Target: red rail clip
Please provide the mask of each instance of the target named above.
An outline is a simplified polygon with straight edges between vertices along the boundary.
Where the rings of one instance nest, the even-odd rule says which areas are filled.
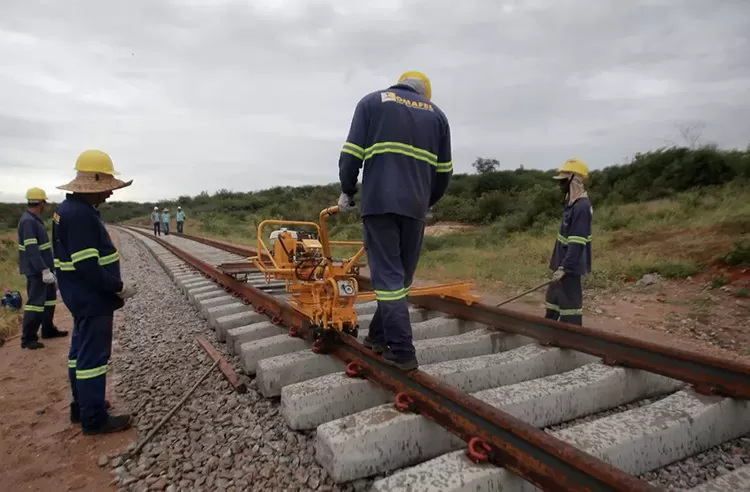
[[[275,315],[271,318],[270,322],[275,325],[279,325],[280,324],[282,320],[279,316]]]
[[[315,340],[312,346],[312,350],[313,352],[318,354],[323,353],[324,349],[324,344],[322,339],[319,339]]]
[[[396,395],[395,400],[395,406],[397,410],[402,412],[415,410],[415,406],[413,398],[405,392],[401,392]]]
[[[251,305],[252,303],[252,301],[250,299],[243,297],[242,300],[243,305]]]
[[[361,365],[355,361],[351,361],[346,367],[346,375],[349,377],[361,377],[363,369]]]
[[[288,336],[292,337],[296,337],[295,338],[299,336],[299,332],[294,327],[290,327],[288,331]]]
[[[259,314],[263,314],[266,312],[266,308],[265,305],[257,305],[255,309]]]
[[[473,463],[487,462],[489,459],[489,454],[492,450],[483,438],[475,437],[469,441],[466,454]]]

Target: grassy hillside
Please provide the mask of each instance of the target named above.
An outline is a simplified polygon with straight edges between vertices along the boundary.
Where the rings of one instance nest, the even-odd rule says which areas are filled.
[[[672,147],[637,155],[631,162],[593,171],[586,185],[594,206],[593,255],[594,271],[587,281],[590,287],[602,287],[639,278],[646,273],[656,272],[666,277],[680,278],[691,276],[717,263],[750,265],[750,150],[725,150],[709,147],[694,149]],[[417,276],[432,280],[470,280],[490,291],[508,286],[527,287],[538,283],[546,276],[546,266],[553,246],[563,203],[551,171],[526,170],[496,171],[497,161],[479,158],[474,164],[477,173],[456,175],[445,197],[432,211]],[[112,202],[99,207],[104,220],[110,223],[121,222],[150,226],[149,214],[154,205],[174,210],[179,203],[187,214],[186,232],[222,238],[233,242],[254,244],[258,222],[267,219],[317,220],[318,211],[335,203],[340,192],[337,184],[324,186],[282,187],[247,193],[224,190],[155,203]],[[0,204],[0,236],[10,238],[0,245],[0,287],[23,288],[23,280],[18,274],[14,232],[23,204]],[[362,238],[359,214],[342,214],[329,220],[334,238],[354,240]],[[48,220],[55,208],[52,203],[45,214]],[[717,277],[717,286],[725,281]]]
[[[687,277],[705,268],[719,256],[735,251],[734,258],[741,257],[750,238],[750,150],[723,150],[710,147],[691,149],[675,147],[637,155],[630,163],[606,168],[592,173],[586,185],[594,205],[594,272],[588,280],[590,285],[602,286],[633,279],[652,272],[668,277]],[[522,286],[538,283],[544,276],[559,222],[562,201],[551,171],[526,170],[496,171],[497,161],[478,158],[474,165],[478,173],[455,176],[446,196],[433,210],[418,273],[421,278],[473,280],[489,289],[500,283]],[[336,184],[326,186],[278,187],[253,193],[237,193],[223,190],[211,195],[204,193],[195,197],[184,196],[166,204],[173,210],[178,202],[187,213],[186,232],[222,238],[235,242],[254,244],[257,225],[263,219],[317,220],[318,211],[336,201],[339,192]],[[340,239],[361,239],[360,218],[355,214],[345,214],[331,220],[333,236]],[[143,214],[128,222],[149,226],[148,207],[142,206]]]

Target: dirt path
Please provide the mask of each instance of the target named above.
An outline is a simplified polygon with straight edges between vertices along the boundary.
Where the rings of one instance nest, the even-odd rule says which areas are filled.
[[[0,433],[3,437],[0,443],[0,491],[97,491],[116,490],[110,483],[113,477],[96,463],[100,456],[127,447],[135,438],[134,430],[108,436],[83,436],[78,425],[71,424],[69,420],[70,393],[67,372],[67,356],[70,341],[69,337],[43,341],[45,348],[35,351],[21,350],[19,337],[9,340],[0,350]],[[72,318],[60,301],[55,315],[57,326],[72,333]],[[118,400],[110,393],[115,381],[110,373],[108,377],[108,398],[117,410]]]
[[[98,467],[99,456],[124,449],[136,439],[135,430],[104,436],[83,436],[79,425],[70,423],[69,418],[70,393],[67,370],[67,361],[73,319],[59,297],[54,320],[57,326],[69,332],[68,337],[43,341],[45,348],[33,351],[20,349],[20,335],[10,339],[0,349],[0,454],[0,491],[89,491],[96,492],[116,490],[110,483],[113,478],[107,469]],[[123,409],[112,389],[117,381],[116,374],[110,371],[107,376],[107,397],[117,413]],[[117,357],[118,347],[113,345],[113,358]],[[115,330],[121,326],[116,315]]]

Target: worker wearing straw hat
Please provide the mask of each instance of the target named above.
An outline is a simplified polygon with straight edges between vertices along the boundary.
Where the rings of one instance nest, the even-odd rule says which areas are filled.
[[[114,311],[122,307],[125,299],[136,294],[135,285],[121,281],[119,255],[108,234],[96,208],[117,190],[129,186],[132,182],[117,179],[111,158],[105,153],[97,150],[87,150],[80,154],[76,162],[77,175],[72,181],[56,188],[69,192],[54,214],[52,227],[54,259],[59,288],[63,300],[73,316],[74,324],[68,363],[70,381],[73,401],[70,406],[72,422],[80,422],[84,434],[99,434],[119,431],[131,427],[130,415],[113,416],[108,413],[105,397],[107,369],[111,351]]]

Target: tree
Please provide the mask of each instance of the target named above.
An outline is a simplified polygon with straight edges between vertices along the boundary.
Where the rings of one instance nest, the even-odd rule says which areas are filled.
[[[499,161],[495,159],[489,159],[478,157],[472,165],[476,170],[480,174],[484,174],[497,171],[500,165]]]

